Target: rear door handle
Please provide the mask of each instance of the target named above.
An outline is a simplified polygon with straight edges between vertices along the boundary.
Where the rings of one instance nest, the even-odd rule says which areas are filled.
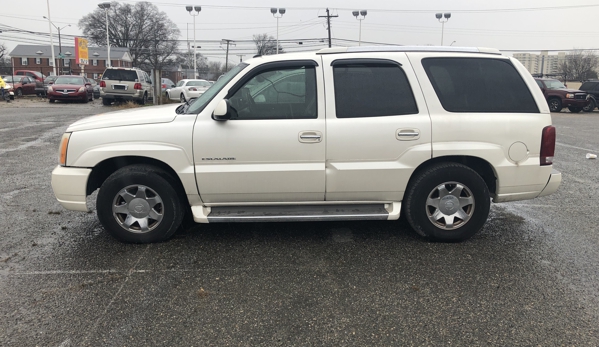
[[[398,129],[396,132],[396,139],[400,140],[401,141],[407,141],[416,140],[420,138],[420,133],[419,129]]]
[[[322,140],[322,133],[319,131],[303,131],[299,133],[299,141],[303,143],[320,143]]]

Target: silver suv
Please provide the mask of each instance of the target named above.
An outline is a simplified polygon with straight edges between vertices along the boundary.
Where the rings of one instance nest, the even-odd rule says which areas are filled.
[[[120,68],[112,67],[106,69],[103,75],[100,84],[101,89],[100,94],[103,101],[103,105],[110,105],[113,101],[120,100],[130,100],[135,101],[142,105],[147,103],[148,99],[153,99],[152,83],[149,75],[145,72],[137,68]]]

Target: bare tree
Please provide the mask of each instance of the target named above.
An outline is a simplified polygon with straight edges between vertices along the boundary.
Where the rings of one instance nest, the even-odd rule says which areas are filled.
[[[599,59],[593,51],[577,49],[566,55],[566,59],[561,63],[559,69],[566,79],[582,81],[597,77],[597,73],[595,70],[599,63]]]
[[[256,46],[258,55],[268,55],[275,54],[277,50],[277,44],[275,38],[266,34],[257,34],[253,35],[253,40]],[[283,48],[279,45],[279,53],[283,53]]]
[[[0,60],[2,60],[7,52],[7,48],[6,47],[4,44],[0,43]]]
[[[177,42],[180,32],[175,23],[170,20],[165,12],[159,11],[156,5],[146,2],[140,2],[133,4],[125,4],[118,2],[112,2],[109,11],[109,41],[112,46],[129,48],[132,59],[133,66],[143,67],[144,65],[159,69],[169,62],[170,57],[177,47]],[[79,22],[78,26],[89,39],[90,43],[100,46],[106,46],[106,27],[105,14],[103,9],[98,8],[91,13],[83,17]]]

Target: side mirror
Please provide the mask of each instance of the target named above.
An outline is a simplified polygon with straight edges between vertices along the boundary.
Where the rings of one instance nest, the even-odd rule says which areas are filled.
[[[219,102],[214,111],[212,115],[212,118],[217,121],[225,121],[231,119],[231,115],[229,111],[230,108],[228,100],[224,99]]]

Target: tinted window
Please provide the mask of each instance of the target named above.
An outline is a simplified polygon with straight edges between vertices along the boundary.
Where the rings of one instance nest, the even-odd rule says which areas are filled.
[[[235,93],[229,100],[232,110],[232,119],[300,119],[317,118],[316,105],[316,91],[315,70],[314,66],[303,66],[299,67],[273,69],[259,72],[240,88]]]
[[[538,108],[530,92],[522,78],[510,62],[502,59],[468,58],[428,58],[421,61],[444,109],[451,112],[510,112],[539,113]]]
[[[80,85],[84,85],[84,81],[83,78],[77,77],[59,77],[55,80],[54,84],[63,84]]]
[[[336,114],[337,118],[373,117],[412,114],[419,113],[410,85],[404,72],[398,64],[390,62],[348,62],[338,61],[333,63]]]
[[[596,89],[596,86],[599,84],[596,82],[586,82],[581,85],[580,90],[588,91],[591,90]]]
[[[108,70],[107,69],[102,77],[103,80],[114,80],[123,81],[138,82],[137,72],[132,70],[109,69]]]

